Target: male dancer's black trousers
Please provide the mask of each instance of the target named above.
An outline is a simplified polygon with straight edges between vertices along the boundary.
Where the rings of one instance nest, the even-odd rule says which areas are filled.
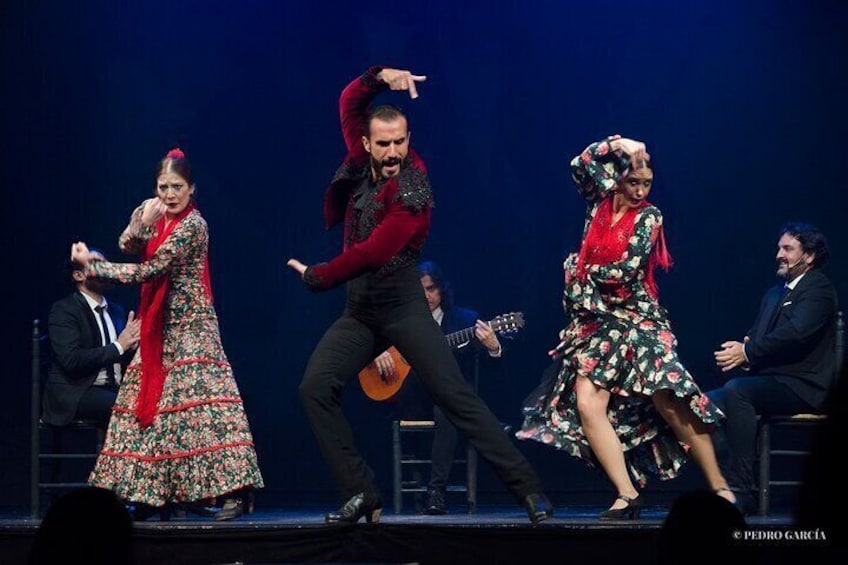
[[[429,312],[416,265],[412,265],[383,278],[368,274],[349,282],[346,311],[325,333],[311,356],[300,389],[300,395],[321,450],[346,499],[358,493],[374,494],[373,473],[357,449],[351,428],[342,410],[342,391],[347,382],[389,345],[394,345],[415,371],[422,384],[428,389],[435,404],[441,407],[447,417],[477,450],[481,457],[489,462],[510,491],[520,500],[529,494],[542,492],[540,480],[528,462],[503,431],[495,417],[464,378],[441,330]]]

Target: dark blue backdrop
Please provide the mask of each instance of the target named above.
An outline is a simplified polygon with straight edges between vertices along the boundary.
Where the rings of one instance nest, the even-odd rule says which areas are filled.
[[[517,423],[519,399],[536,384],[562,321],[560,258],[578,245],[584,209],[568,178],[568,160],[590,142],[615,132],[646,141],[657,166],[653,200],[663,209],[676,268],[660,278],[661,292],[677,332],[682,357],[705,389],[721,382],[710,356],[720,341],[740,337],[751,322],[764,289],[773,282],[776,229],[788,218],[817,223],[830,237],[834,253],[828,270],[846,297],[845,177],[843,139],[848,128],[846,70],[846,5],[835,0],[812,2],[517,2],[321,3],[257,1],[34,2],[14,0],[0,6],[2,93],[0,172],[7,281],[4,301],[6,398],[2,419],[3,476],[0,505],[24,506],[27,478],[29,321],[66,292],[58,271],[71,242],[81,238],[117,259],[116,239],[133,207],[152,192],[154,163],[173,145],[181,144],[195,164],[200,205],[211,229],[211,270],[224,343],[242,390],[268,488],[261,502],[287,504],[334,500],[335,492],[299,406],[296,389],[311,348],[342,307],[343,290],[312,296],[283,264],[290,255],[312,262],[329,258],[339,249],[340,233],[322,230],[322,191],[344,153],[336,116],[339,90],[374,62],[429,75],[416,102],[397,94],[389,98],[409,111],[415,145],[429,165],[437,203],[426,256],[440,262],[456,286],[458,302],[491,316],[503,311],[524,310],[529,324],[496,372],[481,382],[481,392],[502,419]],[[522,445],[560,503],[577,502],[580,492],[610,488],[580,463],[538,445]],[[367,403],[355,386],[347,399],[363,446],[385,488],[390,478],[387,406]],[[484,469],[481,502],[498,500],[504,489]],[[682,480],[657,489],[682,488],[701,480],[692,468]],[[136,289],[124,289],[118,298],[132,306]]]

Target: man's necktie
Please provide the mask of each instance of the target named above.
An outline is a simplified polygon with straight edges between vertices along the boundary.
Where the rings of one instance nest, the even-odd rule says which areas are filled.
[[[99,316],[102,327],[102,332],[101,334],[103,347],[111,343],[108,332],[108,327],[104,312],[106,307],[100,305],[95,308]],[[106,365],[107,385],[113,387],[117,385],[115,375],[114,363],[110,363]]]
[[[768,325],[766,329],[766,333],[770,332],[773,328],[787,296],[791,289],[786,285],[784,285],[773,306],[772,312],[771,312]]]

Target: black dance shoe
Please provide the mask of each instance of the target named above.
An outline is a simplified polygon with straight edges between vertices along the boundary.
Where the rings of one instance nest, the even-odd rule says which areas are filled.
[[[750,490],[745,490],[741,491],[731,488],[721,488],[713,490],[714,494],[726,499],[726,498],[719,493],[726,492],[730,492],[736,500],[732,502],[728,500],[743,516],[752,516],[757,514],[758,507],[758,503],[756,499],[753,495]]]
[[[423,514],[432,515],[443,515],[447,513],[446,496],[445,490],[441,488],[429,488],[427,492],[427,503]]]
[[[632,497],[620,494],[616,498],[624,501],[628,504],[622,508],[614,509],[609,509],[604,511],[599,514],[598,519],[602,521],[621,520],[638,520],[641,512],[642,501],[640,496]]]
[[[329,524],[340,523],[347,523],[352,524],[357,523],[364,516],[367,523],[378,523],[381,517],[382,507],[381,498],[377,495],[367,495],[363,491],[350,498],[338,511],[329,513],[325,517],[325,522]]]
[[[215,512],[214,516],[216,521],[224,521],[231,520],[245,514],[252,514],[254,510],[254,499],[252,491],[244,491],[242,493],[227,497],[224,501],[223,506]]]
[[[125,504],[127,510],[133,522],[145,521],[158,513],[160,521],[170,521],[171,515],[171,506],[167,504],[158,507],[143,503],[134,502],[130,502]]]
[[[544,493],[534,493],[525,497],[522,502],[525,509],[532,524],[537,524],[553,516],[554,512],[553,506]]]
[[[218,515],[220,509],[211,504],[204,504],[204,501],[196,501],[192,502],[175,503],[174,514],[176,516],[181,514],[184,518],[189,513],[204,517],[214,517]]]

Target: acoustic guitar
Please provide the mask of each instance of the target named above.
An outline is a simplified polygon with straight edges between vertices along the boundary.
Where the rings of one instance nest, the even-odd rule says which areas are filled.
[[[391,346],[387,351],[391,356],[394,363],[397,378],[392,382],[387,382],[381,375],[374,361],[359,372],[360,385],[367,396],[376,401],[386,401],[396,394],[401,387],[411,368],[395,347]],[[487,323],[496,334],[501,335],[513,333],[524,327],[523,312],[513,312],[498,316]],[[446,335],[445,338],[452,349],[459,349],[468,345],[476,338],[475,331],[475,325]]]

